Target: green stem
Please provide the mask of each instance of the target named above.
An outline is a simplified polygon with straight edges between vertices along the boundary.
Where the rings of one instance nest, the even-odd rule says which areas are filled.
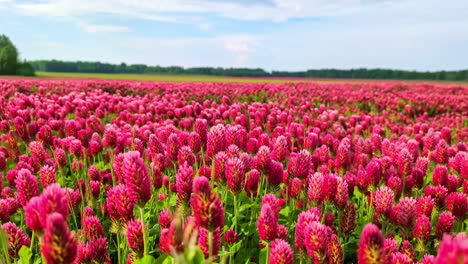
[[[147,235],[145,223],[144,216],[144,207],[142,206],[139,207],[140,214],[142,225],[143,234],[144,248],[144,255],[142,256],[146,256],[148,254],[147,249]]]
[[[232,259],[233,255],[232,249],[230,245],[229,248],[229,263],[233,263]]]
[[[265,257],[266,261],[266,262],[264,263],[269,264],[269,247],[270,243],[268,242],[267,241],[266,248],[266,259]]]
[[[234,208],[235,220],[234,224],[235,228],[234,229],[237,234],[237,230],[238,214],[238,204],[237,197],[234,193],[233,198],[234,196]]]
[[[210,230],[208,233],[209,252],[209,256],[208,261],[211,262],[212,262],[213,244],[213,234]]]
[[[120,263],[121,261],[121,257],[120,242],[120,234],[118,233],[116,234],[117,238],[117,252],[118,256],[117,263],[121,264]]]
[[[30,249],[32,254],[33,257],[34,255],[34,250],[35,236],[35,232],[33,231],[32,233],[30,245]]]

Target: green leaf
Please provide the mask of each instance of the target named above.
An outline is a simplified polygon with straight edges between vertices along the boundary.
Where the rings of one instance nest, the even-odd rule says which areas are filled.
[[[31,249],[25,246],[22,246],[18,254],[20,259],[20,263],[25,264],[29,264],[31,259],[32,255]]]
[[[259,262],[257,263],[266,263],[267,259],[267,247],[263,248],[260,252],[259,258]]]
[[[172,257],[169,256],[165,254],[164,254],[162,255],[161,255],[156,259],[155,264],[168,264],[172,263]]]
[[[287,206],[280,211],[280,215],[287,217],[289,216],[291,212],[291,208],[288,206]]]
[[[196,250],[195,255],[193,259],[193,264],[201,264],[205,262],[204,254],[203,254],[201,250],[197,247]]]
[[[142,258],[135,261],[134,263],[137,264],[158,264],[157,260],[152,256],[150,255],[146,255],[146,256]]]

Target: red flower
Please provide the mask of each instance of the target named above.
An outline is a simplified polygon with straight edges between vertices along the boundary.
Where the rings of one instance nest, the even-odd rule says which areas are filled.
[[[14,223],[9,222],[4,224],[1,227],[5,232],[8,237],[8,254],[10,258],[14,259],[18,258],[18,253],[20,250],[22,246],[30,247],[30,239],[24,234],[23,230],[17,227]]]
[[[270,246],[269,263],[272,264],[293,264],[294,262],[294,253],[291,248],[289,244],[285,241],[281,239],[276,239],[271,242]]]
[[[84,233],[86,237],[88,240],[92,240],[100,238],[105,238],[104,232],[101,224],[98,218],[94,216],[90,216],[86,218],[85,218],[83,222],[83,227]]]
[[[430,220],[427,216],[423,215],[418,217],[415,223],[414,233],[414,237],[419,240],[424,241],[428,240],[430,236],[432,227]]]
[[[123,170],[125,179],[125,183],[127,187],[128,195],[140,206],[142,206],[151,199],[151,182],[146,165],[145,165],[143,160],[140,156],[140,153],[136,151],[131,151],[124,154],[123,166]]]
[[[232,229],[228,229],[230,230],[227,230],[224,236],[224,240],[227,245],[230,246],[231,246],[236,243],[238,239],[238,234]]]
[[[446,205],[447,210],[448,210],[457,218],[458,218],[463,221],[468,212],[468,199],[466,195],[462,193],[458,193],[454,192],[455,193],[450,193],[447,198]]]
[[[73,263],[77,255],[77,244],[69,230],[69,229],[62,215],[57,213],[53,213],[47,217],[43,238],[43,243],[41,246],[41,252],[43,256],[47,263],[62,264],[66,264]]]
[[[323,256],[323,253],[327,246],[329,241],[329,228],[319,222],[315,221],[306,226],[303,236],[303,242],[308,254],[312,258],[317,258],[322,259],[319,257]]]
[[[272,206],[266,203],[262,205],[260,215],[258,219],[257,225],[257,229],[260,239],[264,241],[271,241],[277,237],[278,219],[278,215],[272,207]]]
[[[386,187],[381,187],[380,189],[373,194],[373,202],[374,202],[377,213],[381,214],[385,214],[385,215],[389,213],[392,207],[394,199],[394,194],[392,190],[390,188]]]
[[[326,248],[326,253],[327,259],[329,264],[342,264],[344,260],[344,255],[343,250],[338,239],[338,237],[336,234],[332,234],[329,243]]]
[[[229,189],[229,190],[235,194],[239,193],[242,190],[245,177],[245,172],[243,164],[241,160],[237,158],[231,158],[226,162],[226,166],[225,175]]]
[[[15,184],[18,192],[17,197],[20,203],[24,206],[28,203],[31,198],[39,195],[39,188],[38,186],[36,177],[33,176],[29,170],[25,169],[21,169],[20,171],[19,169],[18,175],[15,180]]]
[[[360,241],[358,244],[358,252],[357,250],[358,263],[366,264],[375,263],[379,263],[383,256],[380,253],[382,248],[384,244],[384,239],[381,232],[378,227],[372,224],[367,224],[364,228],[362,232]]]
[[[443,212],[439,217],[436,226],[436,230],[435,235],[437,239],[442,239],[442,237],[445,233],[449,233],[452,231],[454,224],[455,219],[453,215],[449,212]]]
[[[144,252],[144,247],[143,230],[143,226],[141,222],[134,220],[132,220],[128,223],[127,228],[126,236],[128,243],[129,247],[138,257],[139,258],[143,256]]]

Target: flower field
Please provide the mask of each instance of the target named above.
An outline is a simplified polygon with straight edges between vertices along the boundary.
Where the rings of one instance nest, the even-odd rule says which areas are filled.
[[[413,83],[409,84],[397,83],[163,83],[126,81],[5,79],[0,82],[0,263],[138,263],[142,264],[195,263],[406,263],[468,263],[468,87]]]

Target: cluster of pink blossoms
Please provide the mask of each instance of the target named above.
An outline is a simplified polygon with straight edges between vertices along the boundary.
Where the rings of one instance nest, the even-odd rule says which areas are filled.
[[[47,263],[132,263],[142,260],[173,261],[177,263],[199,263],[210,262],[291,264],[296,263],[468,263],[467,239],[468,199],[468,130],[466,126],[468,111],[468,87],[415,83],[319,84],[315,83],[261,84],[220,83],[216,84],[131,82],[125,81],[56,81],[16,79],[0,81],[0,225],[8,244],[0,254],[0,262],[12,263],[20,260],[20,250],[26,247],[34,260],[43,260]]]

